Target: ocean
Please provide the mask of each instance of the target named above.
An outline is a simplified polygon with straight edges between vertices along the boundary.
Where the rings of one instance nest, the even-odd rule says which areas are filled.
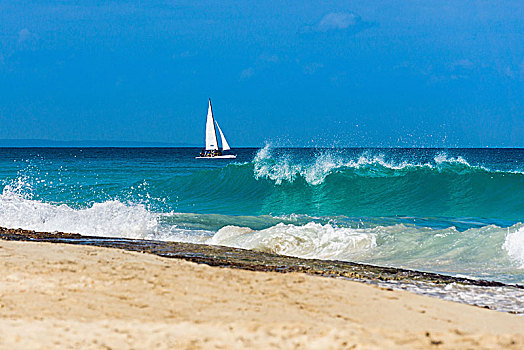
[[[201,149],[195,148],[0,148],[0,226],[50,232],[59,231],[88,235],[214,244],[307,258],[348,261],[410,269],[524,285],[524,149],[351,149],[279,148],[268,145],[262,148],[235,149],[237,160],[194,159]]]

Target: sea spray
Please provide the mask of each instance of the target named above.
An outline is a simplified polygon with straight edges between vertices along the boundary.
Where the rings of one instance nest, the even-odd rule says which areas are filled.
[[[523,270],[524,268],[524,227],[519,227],[518,229],[508,228],[507,233],[503,247],[512,258],[518,263]]]
[[[0,198],[0,226],[51,232],[56,231],[76,233],[87,235],[99,235],[136,238],[154,238],[157,227],[157,220],[155,215],[147,211],[142,204],[126,205],[117,201],[111,201],[100,203],[95,203],[90,207],[83,209],[74,209],[65,204],[52,204],[26,199],[20,196],[2,194]]]

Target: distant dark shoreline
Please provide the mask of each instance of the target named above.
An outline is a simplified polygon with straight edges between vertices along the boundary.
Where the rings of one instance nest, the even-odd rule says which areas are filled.
[[[72,140],[66,141],[48,140],[42,139],[0,139],[0,148],[109,148],[113,147],[124,148],[131,148],[136,147],[140,148],[145,147],[150,148],[177,147],[198,147],[198,145],[187,144],[183,143],[179,144],[166,142],[151,142],[129,141],[116,141],[102,140],[98,141],[94,140],[84,140],[74,141]]]

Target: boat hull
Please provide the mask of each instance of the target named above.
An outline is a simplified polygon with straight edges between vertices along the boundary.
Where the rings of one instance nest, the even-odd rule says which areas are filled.
[[[196,159],[235,159],[236,157],[236,155],[222,155],[218,156],[202,157],[198,156],[194,158]]]

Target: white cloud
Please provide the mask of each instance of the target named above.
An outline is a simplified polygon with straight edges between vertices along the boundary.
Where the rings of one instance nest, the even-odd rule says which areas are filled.
[[[466,69],[470,69],[474,68],[475,65],[471,60],[467,59],[460,59],[462,60],[458,60],[451,63],[451,68],[454,69],[459,68]]]
[[[240,74],[240,79],[243,80],[247,80],[251,78],[254,75],[255,71],[252,67],[251,67],[244,69]]]
[[[28,49],[34,49],[37,43],[38,36],[26,28],[22,28],[18,33],[18,42],[19,48]]]
[[[315,27],[316,30],[324,32],[332,30],[342,30],[358,24],[361,20],[360,16],[354,13],[339,13],[333,12],[325,15]]]
[[[27,28],[23,28],[23,29],[19,31],[18,36],[18,41],[21,43],[29,41],[34,38],[34,34],[31,33]]]
[[[516,73],[511,66],[506,66],[503,68],[503,72],[504,76],[505,76],[512,79],[516,78]]]
[[[354,34],[367,29],[373,26],[373,23],[364,21],[362,20],[361,16],[353,12],[332,12],[323,16],[318,23],[302,27],[300,30],[303,33],[319,32],[340,31],[345,30],[350,31]]]
[[[313,62],[315,63],[310,63],[306,64],[302,67],[304,73],[310,75],[314,74],[317,70],[322,68],[325,66],[321,63]]]
[[[173,54],[172,57],[174,59],[183,59],[196,57],[198,55],[198,51],[194,50],[187,50],[182,52]]]
[[[256,72],[264,71],[270,69],[273,65],[281,63],[282,61],[281,57],[276,54],[263,53],[258,56],[251,66],[241,71],[240,76],[240,80],[247,80],[254,76]]]
[[[260,55],[259,58],[260,61],[268,63],[278,63],[280,60],[279,56],[275,54],[265,54]]]

